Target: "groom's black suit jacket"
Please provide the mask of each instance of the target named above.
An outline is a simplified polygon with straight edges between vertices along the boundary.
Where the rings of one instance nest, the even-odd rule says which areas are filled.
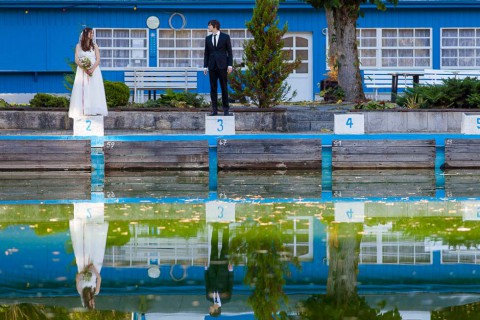
[[[227,67],[233,65],[233,61],[231,41],[229,35],[224,33],[220,32],[217,39],[217,47],[215,48],[212,41],[213,35],[207,36],[205,41],[204,62],[204,68],[208,68],[209,71],[215,68],[215,66],[219,69],[227,69]]]

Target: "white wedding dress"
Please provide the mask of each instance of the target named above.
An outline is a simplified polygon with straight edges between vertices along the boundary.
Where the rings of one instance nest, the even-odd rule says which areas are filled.
[[[91,262],[100,274],[102,268],[105,251],[108,229],[108,222],[104,222],[103,204],[74,203],[74,219],[69,221],[69,227],[78,273],[82,273]],[[96,287],[96,277],[93,272],[90,279],[86,279],[81,274],[80,285],[81,288],[88,287]]]
[[[108,112],[107,107],[104,86],[101,71],[99,65],[95,70],[91,77],[81,68],[77,66],[77,69],[70,100],[69,117],[74,119],[80,116],[93,115],[98,115],[107,116]],[[90,51],[80,51],[79,58],[86,57],[90,59],[92,66],[96,60],[94,49]]]

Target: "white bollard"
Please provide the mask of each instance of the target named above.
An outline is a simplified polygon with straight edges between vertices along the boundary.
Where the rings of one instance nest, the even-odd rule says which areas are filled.
[[[222,115],[212,116],[206,115],[205,120],[205,135],[235,135],[235,115],[233,114],[230,116],[220,116]]]
[[[480,114],[475,114],[463,113],[462,116],[461,129],[461,133],[464,134],[480,134]]]
[[[365,213],[364,202],[334,202],[334,210],[335,222],[352,223],[363,223],[365,219]]]
[[[104,136],[104,116],[79,116],[74,119],[73,126],[73,136]]]
[[[356,113],[349,113],[345,114],[334,114],[334,134],[365,134],[364,123],[364,115]]]
[[[218,201],[211,201],[206,203],[206,219],[207,223],[216,222],[235,222],[235,203],[226,202]]]

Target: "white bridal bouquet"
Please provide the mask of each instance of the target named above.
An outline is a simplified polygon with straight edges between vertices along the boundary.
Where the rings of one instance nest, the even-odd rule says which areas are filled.
[[[89,58],[85,57],[81,57],[80,60],[81,68],[90,76],[92,76],[92,74],[88,73],[88,70],[91,68],[92,64]]]

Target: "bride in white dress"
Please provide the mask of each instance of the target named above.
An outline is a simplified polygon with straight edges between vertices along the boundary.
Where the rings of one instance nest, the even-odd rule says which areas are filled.
[[[87,27],[82,32],[78,43],[75,50],[75,62],[77,65],[77,69],[70,99],[69,117],[74,119],[80,116],[93,115],[100,115],[104,116],[108,115],[103,80],[99,65],[100,63],[100,55],[98,46],[93,42],[94,34],[92,29]],[[89,58],[91,65],[88,69],[83,67],[82,62],[85,58]]]

